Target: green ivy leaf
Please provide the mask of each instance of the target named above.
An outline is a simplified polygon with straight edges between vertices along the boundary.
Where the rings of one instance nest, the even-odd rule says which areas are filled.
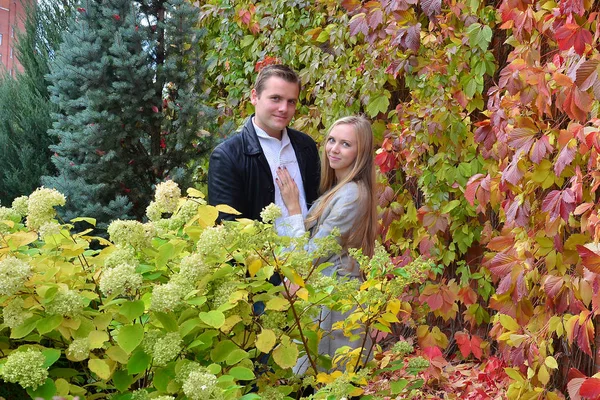
[[[129,301],[121,305],[119,309],[119,313],[127,318],[130,322],[143,314],[145,310],[145,306],[143,300],[138,300],[136,301]]]
[[[179,328],[177,322],[172,314],[161,312],[154,312],[154,315],[162,325],[164,329],[165,329],[170,332],[177,332]]]
[[[229,340],[225,340],[217,343],[214,347],[210,354],[213,362],[217,363],[225,361],[230,353],[239,348],[236,344]]]
[[[385,92],[380,94],[372,96],[371,97],[366,109],[369,116],[373,118],[377,116],[380,112],[382,113],[387,112],[389,105],[389,99],[388,94]]]
[[[113,374],[112,379],[113,383],[117,389],[122,392],[126,391],[133,382],[134,381],[133,377],[128,374],[127,371],[122,370],[118,370]]]
[[[255,377],[254,373],[251,369],[244,367],[239,366],[235,366],[227,373],[230,375],[234,377],[235,379],[240,380],[251,380],[255,379]]]
[[[201,321],[210,326],[217,329],[223,325],[225,321],[225,315],[221,312],[216,310],[212,310],[208,312],[200,312],[199,317]]]
[[[391,392],[394,395],[401,393],[403,389],[407,386],[409,382],[407,379],[402,378],[398,380],[390,382],[390,386]]]
[[[127,370],[130,375],[134,375],[143,372],[150,366],[151,358],[149,355],[142,351],[137,351],[132,355],[127,364]]]
[[[43,368],[48,368],[51,366],[60,358],[61,352],[59,349],[44,349],[42,352],[46,359],[43,365]]]
[[[35,329],[37,324],[40,320],[39,316],[35,315],[27,319],[20,325],[15,328],[16,329],[11,330],[11,334],[10,337],[14,339],[19,339],[25,337]]]
[[[144,334],[144,329],[142,325],[138,324],[128,325],[121,327],[118,334],[116,339],[119,346],[129,354],[140,344],[143,338]]]
[[[51,400],[56,393],[56,386],[53,380],[49,378],[47,378],[44,384],[38,387],[34,390],[30,388],[27,389],[27,392],[31,397],[33,399],[41,398],[45,400]]]
[[[229,353],[226,359],[226,360],[227,365],[234,365],[245,359],[249,359],[249,355],[248,352],[238,348]]]

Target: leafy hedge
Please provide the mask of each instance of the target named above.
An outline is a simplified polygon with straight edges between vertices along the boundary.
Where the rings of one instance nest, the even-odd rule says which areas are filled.
[[[21,384],[32,398],[54,396],[123,399],[222,399],[289,398],[311,388],[314,398],[336,398],[361,394],[376,362],[368,361],[380,348],[374,341],[407,314],[410,306],[398,298],[414,283],[422,281],[429,264],[420,260],[398,269],[381,247],[371,260],[356,254],[366,278],[362,282],[325,276],[320,272],[327,264],[315,265],[312,259],[340,248],[333,236],[322,241],[314,254],[305,250],[307,237],[293,239],[278,236],[271,224],[245,220],[214,226],[219,211],[234,211],[206,205],[201,193],[190,188],[187,197],[180,197],[180,188],[171,181],[157,185],[155,199],[148,208],[149,223],[115,220],[108,227],[110,241],[93,235],[94,219],[78,218],[63,224],[55,220],[55,207],[64,204],[66,198],[54,190],[40,188],[29,196],[16,199],[11,208],[0,208],[0,309],[3,317],[0,326],[0,378]],[[319,326],[314,319],[323,307],[345,313],[347,318],[332,327],[364,345],[358,348],[340,347],[334,358],[318,353],[319,340],[330,332]],[[407,363],[405,391],[418,387],[414,375],[430,366],[428,361]],[[306,356],[309,366],[305,376],[298,376],[292,371],[300,356]],[[263,213],[265,221],[273,221],[280,209],[270,205]],[[286,277],[286,285],[274,285],[268,280],[275,275]],[[90,224],[90,229],[73,234],[73,223]],[[402,360],[395,370],[405,367]]]

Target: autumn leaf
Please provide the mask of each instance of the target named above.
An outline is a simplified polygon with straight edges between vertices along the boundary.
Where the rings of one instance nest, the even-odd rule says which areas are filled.
[[[582,260],[582,265],[589,270],[595,273],[600,273],[600,245],[595,243],[589,243],[585,245],[577,245],[576,248]]]
[[[344,8],[350,13],[351,13],[356,10],[361,6],[361,1],[359,0],[342,0],[340,4]]]
[[[592,377],[585,380],[581,386],[579,391],[579,395],[585,398],[597,398],[600,394],[600,379]]]
[[[360,33],[366,36],[369,31],[369,27],[367,22],[365,13],[361,13],[354,15],[351,19],[349,23],[350,31],[350,36],[355,36]]]
[[[562,172],[567,165],[570,165],[574,158],[577,150],[576,145],[577,144],[575,139],[571,139],[567,145],[563,147],[558,156],[554,166],[554,171],[556,176],[560,176]]]
[[[544,135],[537,140],[536,140],[531,149],[529,156],[531,161],[535,163],[535,164],[539,164],[545,157],[545,156],[553,151],[553,146],[549,142],[548,135]]]
[[[560,3],[560,11],[561,15],[567,15],[573,13],[578,15],[582,17],[585,11],[584,4],[584,0],[562,0],[558,3]]]
[[[441,10],[441,0],[421,0],[420,4],[423,11],[426,15],[430,18],[439,14],[440,14]]]
[[[512,147],[518,152],[528,153],[535,140],[535,136],[537,132],[537,130],[530,127],[520,127],[514,129],[509,133],[508,138],[508,144]]]
[[[555,38],[559,46],[559,50],[567,50],[573,47],[578,55],[583,55],[586,44],[592,44],[593,37],[589,31],[574,23],[565,23],[562,27],[558,28],[555,33]]]
[[[542,210],[549,213],[551,220],[554,220],[559,217],[566,221],[567,221],[570,213],[574,211],[575,207],[575,198],[571,189],[567,189],[563,190],[552,190],[544,199],[542,205]]]

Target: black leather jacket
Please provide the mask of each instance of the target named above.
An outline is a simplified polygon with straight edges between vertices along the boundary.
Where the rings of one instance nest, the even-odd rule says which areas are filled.
[[[213,151],[210,158],[208,177],[208,200],[210,205],[226,204],[241,212],[239,216],[221,213],[219,218],[227,220],[232,220],[236,218],[247,218],[259,220],[262,209],[269,204],[274,202],[275,187],[270,169],[253,126],[251,116],[246,122],[240,132],[221,143]],[[288,127],[287,132],[296,155],[303,182],[308,208],[317,199],[320,176],[319,156],[315,142],[311,137],[301,132]]]

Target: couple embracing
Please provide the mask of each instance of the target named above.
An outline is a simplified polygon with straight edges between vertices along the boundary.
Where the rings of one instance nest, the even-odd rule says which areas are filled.
[[[373,155],[373,138],[370,122],[361,116],[343,117],[334,122],[327,132],[321,151],[320,162],[316,144],[308,135],[288,127],[295,113],[301,86],[300,78],[292,69],[284,65],[270,65],[263,68],[258,75],[250,98],[256,110],[238,133],[215,148],[210,158],[208,196],[210,205],[226,204],[239,211],[242,218],[259,219],[261,210],[272,202],[282,208],[282,217],[274,222],[279,235],[297,237],[309,232],[310,247],[314,240],[328,236],[336,227],[340,234],[338,238],[342,251],[319,261],[333,263],[323,273],[330,275],[360,278],[359,265],[347,254],[349,248],[361,248],[364,255],[373,256],[377,216],[374,195],[375,173]],[[320,342],[319,353],[333,355],[339,346],[354,345],[341,335],[325,338]],[[320,324],[327,329],[342,316],[331,312]],[[222,214],[223,219],[235,219],[234,215]]]

